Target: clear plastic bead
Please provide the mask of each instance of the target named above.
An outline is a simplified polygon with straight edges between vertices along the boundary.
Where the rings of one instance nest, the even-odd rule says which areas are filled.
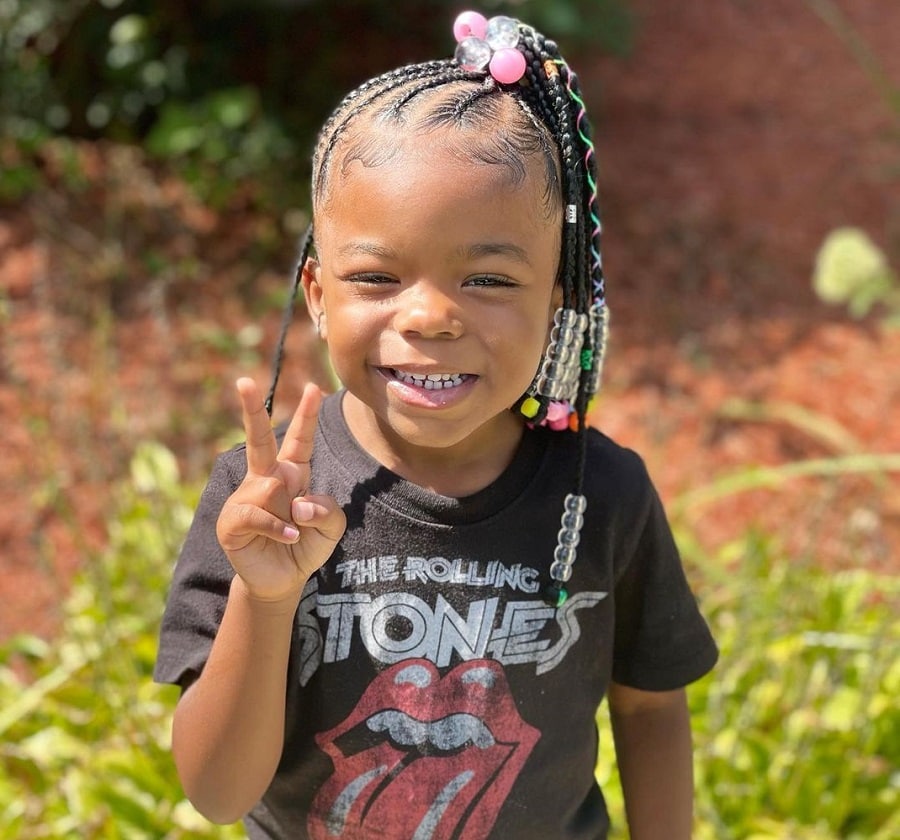
[[[565,363],[571,359],[571,352],[568,347],[554,343],[551,343],[547,350],[546,354],[547,358],[561,363]]]
[[[538,375],[536,382],[536,391],[540,394],[551,399],[558,399],[561,394],[561,389],[559,384],[555,379],[542,375]]]
[[[553,361],[546,359],[542,366],[542,371],[543,375],[551,379],[560,378],[564,368],[560,362]]]
[[[489,44],[484,40],[473,37],[469,37],[460,42],[457,46],[455,52],[455,58],[462,67],[469,70],[482,70],[486,68],[490,60],[492,52]]]
[[[574,332],[571,327],[565,326],[554,326],[551,330],[551,338],[565,346],[572,344],[574,337]]]
[[[554,560],[560,563],[564,563],[568,565],[572,565],[576,558],[577,553],[574,547],[563,545],[557,545],[554,551]]]
[[[577,313],[571,309],[560,309],[555,313],[554,322],[563,326],[574,326],[577,321]]]
[[[517,21],[509,17],[503,16],[495,16],[488,20],[486,39],[491,48],[495,50],[506,48],[515,48],[519,41],[519,27]]]
[[[584,518],[582,514],[568,511],[561,517],[561,523],[563,527],[569,530],[580,530],[584,523]]]
[[[568,494],[565,499],[564,503],[564,507],[566,511],[578,513],[584,513],[587,506],[587,501],[584,495]]]
[[[558,544],[565,546],[574,547],[578,545],[580,541],[580,533],[577,531],[561,528],[558,533]]]
[[[572,566],[558,561],[555,561],[550,568],[550,575],[552,579],[562,582],[566,582],[571,578],[572,572]]]

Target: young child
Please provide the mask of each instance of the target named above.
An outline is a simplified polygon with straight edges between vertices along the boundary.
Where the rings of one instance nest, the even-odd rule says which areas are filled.
[[[598,705],[608,698],[632,839],[690,837],[693,795],[691,737],[684,687],[714,666],[717,650],[689,589],[663,510],[640,458],[584,424],[589,400],[598,387],[607,332],[592,140],[576,77],[553,43],[520,22],[468,12],[456,21],[456,58],[405,67],[372,80],[347,96],[323,128],[313,163],[314,257],[307,235],[296,279],[344,389],[326,398],[308,384],[287,429],[273,433],[269,419],[275,384],[266,401],[252,379],[238,381],[247,443],[218,459],[176,568],[163,625],[156,679],[183,687],[173,726],[173,753],[185,790],[198,809],[216,823],[244,819],[249,838],[440,840],[605,838],[609,819],[595,777]]]

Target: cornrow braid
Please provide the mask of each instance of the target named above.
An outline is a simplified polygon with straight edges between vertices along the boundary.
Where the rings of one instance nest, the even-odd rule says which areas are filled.
[[[333,153],[343,135],[356,117],[370,109],[376,102],[401,88],[406,93],[393,104],[395,114],[416,96],[426,91],[457,80],[474,78],[474,76],[449,60],[438,60],[416,65],[408,65],[372,79],[346,97],[323,127],[313,160],[313,199],[323,191]],[[417,82],[422,83],[415,88]]]
[[[597,194],[596,160],[591,128],[577,76],[563,58],[556,43],[529,26],[509,18],[480,19],[489,27],[496,22],[517,41],[514,48],[524,59],[524,71],[515,82],[484,64],[473,64],[464,56],[466,43],[461,41],[455,58],[408,65],[375,77],[347,95],[322,127],[313,157],[312,189],[314,212],[324,198],[335,160],[361,160],[367,165],[376,165],[392,152],[352,128],[363,120],[401,125],[412,115],[420,129],[452,126],[472,128],[464,153],[474,161],[505,165],[515,180],[524,180],[528,157],[538,155],[545,161],[547,213],[563,207],[558,283],[563,303],[555,314],[549,342],[531,386],[513,407],[531,424],[570,429],[578,436],[578,462],[573,480],[573,492],[566,496],[556,548],[544,592],[545,600],[557,606],[565,601],[586,507],[584,488],[589,401],[599,388],[607,338],[608,318],[600,245],[601,228]],[[301,242],[299,260],[281,330],[266,407],[270,414],[284,353],[284,345],[303,266],[313,244],[311,227]],[[490,56],[496,48],[488,36],[476,49]],[[511,110],[503,105],[510,100],[517,106]]]

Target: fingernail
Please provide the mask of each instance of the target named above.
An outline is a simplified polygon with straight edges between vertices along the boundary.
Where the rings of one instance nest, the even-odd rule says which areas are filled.
[[[288,526],[284,526],[282,534],[285,539],[292,542],[299,539],[300,533],[298,529],[292,526]]]
[[[306,522],[312,520],[315,514],[315,506],[310,502],[299,500],[294,500],[292,507],[292,516],[296,522]]]

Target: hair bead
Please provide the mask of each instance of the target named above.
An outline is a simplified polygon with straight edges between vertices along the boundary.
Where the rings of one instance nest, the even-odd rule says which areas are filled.
[[[522,403],[519,409],[522,415],[529,419],[532,419],[536,417],[541,407],[539,401],[532,397],[527,397]]]

